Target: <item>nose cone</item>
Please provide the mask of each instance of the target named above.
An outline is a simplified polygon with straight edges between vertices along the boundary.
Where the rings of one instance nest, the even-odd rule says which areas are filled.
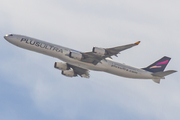
[[[7,40],[8,35],[5,35],[4,38],[5,39]]]
[[[5,39],[10,42],[14,37],[13,38],[13,34],[8,34],[4,36],[4,40]]]

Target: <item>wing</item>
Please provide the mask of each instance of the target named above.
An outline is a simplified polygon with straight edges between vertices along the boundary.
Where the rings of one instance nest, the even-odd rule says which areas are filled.
[[[80,77],[89,78],[90,77],[89,72],[89,70],[85,69],[75,66],[71,65],[67,63],[67,65],[73,69],[75,74],[82,76]]]
[[[139,40],[138,42],[131,44],[121,46],[110,48],[102,48],[105,52],[105,53],[102,57],[102,55],[95,54],[94,52],[89,52],[83,53],[83,55],[84,59],[81,60],[84,62],[86,62],[91,63],[95,65],[101,61],[102,60],[108,57],[110,57],[114,55],[117,56],[117,54],[118,54],[122,51],[138,45],[140,42]]]

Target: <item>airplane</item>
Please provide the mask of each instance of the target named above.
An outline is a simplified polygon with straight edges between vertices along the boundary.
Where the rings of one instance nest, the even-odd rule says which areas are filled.
[[[155,62],[147,67],[143,68],[138,68],[119,63],[112,60],[112,56],[116,56],[122,51],[138,45],[140,41],[134,43],[111,48],[107,48],[93,47],[92,51],[88,52],[81,52],[65,47],[50,43],[40,40],[22,35],[14,34],[8,34],[3,37],[7,40],[7,41],[19,47],[40,53],[53,57],[57,58],[65,62],[55,62],[54,64],[54,68],[61,70],[62,75],[64,75],[68,77],[73,77],[80,76],[85,78],[89,78],[90,77],[89,70],[99,71],[103,71],[112,74],[128,78],[143,79],[151,79],[155,82],[159,84],[161,79],[165,79],[165,75],[166,76],[178,71],[172,70],[164,71],[165,68],[169,62],[171,58],[166,56],[163,57],[159,60]]]

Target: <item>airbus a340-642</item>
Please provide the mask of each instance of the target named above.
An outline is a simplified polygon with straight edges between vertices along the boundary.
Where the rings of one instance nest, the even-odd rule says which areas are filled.
[[[164,71],[165,68],[169,62],[171,58],[165,56],[163,57],[159,60],[145,68],[140,68],[132,67],[127,65],[112,61],[111,56],[115,56],[122,51],[138,45],[141,42],[139,41],[135,43],[116,47],[111,48],[107,48],[93,47],[92,51],[90,52],[81,52],[68,48],[53,44],[46,42],[33,38],[21,35],[13,34],[8,34],[3,37],[7,40],[7,41],[19,47],[33,51],[57,58],[65,62],[55,62],[54,67],[62,71],[62,74],[69,77],[81,76],[82,77],[88,78],[90,77],[89,72],[89,70],[102,71],[116,75],[129,78],[144,79],[151,79],[155,82],[159,84],[161,79],[165,79],[165,75],[166,76],[175,72],[177,71],[173,70]]]

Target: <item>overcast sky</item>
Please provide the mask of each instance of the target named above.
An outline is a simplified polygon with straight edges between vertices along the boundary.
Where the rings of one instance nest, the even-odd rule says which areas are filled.
[[[33,120],[31,119],[41,120],[109,120],[129,119],[134,120],[176,120],[180,118],[180,87],[179,72],[167,76],[165,80],[161,80],[161,84],[157,84],[150,80],[138,80],[125,78],[101,72],[90,71],[91,78],[87,79],[78,77],[74,78],[69,78],[61,75],[61,71],[54,69],[54,62],[61,61],[57,59],[20,48],[16,47],[5,40],[3,36],[8,33],[12,33],[25,35],[78,50],[83,52],[87,51],[91,51],[93,46],[102,47],[112,47],[142,41],[138,46],[122,52],[118,58],[112,57],[115,61],[137,67],[145,67],[149,65],[164,56],[168,56],[172,58],[166,69],[167,70],[173,69],[179,71],[180,66],[179,62],[180,58],[179,54],[180,48],[180,15],[179,0],[90,0],[88,1],[78,0],[1,0],[0,9],[0,34],[1,38],[0,43],[0,53],[1,57],[0,62],[0,120]]]

